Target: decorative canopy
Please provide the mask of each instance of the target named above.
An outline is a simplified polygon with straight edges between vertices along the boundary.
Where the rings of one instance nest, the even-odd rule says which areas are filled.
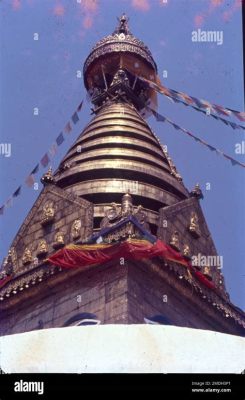
[[[119,24],[113,33],[100,40],[92,49],[84,64],[84,79],[85,87],[89,90],[99,83],[101,76],[101,70],[102,68],[113,76],[118,67],[125,68],[136,75],[138,75],[140,71],[144,76],[149,78],[151,74],[151,79],[155,80],[157,71],[157,66],[148,47],[140,40],[135,37],[130,31],[128,25],[128,19],[124,13],[118,20]]]

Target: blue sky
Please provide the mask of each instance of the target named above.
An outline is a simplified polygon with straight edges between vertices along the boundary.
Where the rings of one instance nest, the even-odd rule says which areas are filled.
[[[56,168],[62,157],[90,119],[90,105],[87,101],[82,79],[77,78],[76,73],[82,69],[84,61],[95,42],[115,29],[116,17],[125,12],[130,18],[130,30],[149,46],[156,61],[162,82],[166,86],[232,109],[243,111],[242,21],[239,0],[168,0],[166,4],[161,0],[81,0],[80,4],[75,0],[1,0],[0,5],[0,35],[1,39],[0,76],[0,143],[11,143],[12,157],[0,156],[0,204],[4,203],[19,185],[23,184],[21,194],[0,218],[0,260],[4,257],[21,224],[41,190],[41,183],[37,191],[24,185],[25,179],[54,141],[69,119],[81,100],[85,99],[79,122],[65,141],[52,161],[52,167]],[[243,289],[245,280],[244,263],[245,254],[244,245],[245,222],[244,203],[245,197],[243,168],[231,165],[229,161],[217,155],[170,126],[156,121],[151,117],[148,123],[166,146],[188,189],[192,189],[196,181],[201,184],[205,196],[201,204],[219,254],[224,258],[224,274],[227,288],[233,302],[239,306],[244,307]],[[180,104],[174,104],[162,96],[158,96],[159,112],[244,163],[244,155],[235,154],[235,144],[244,141],[243,131],[234,130],[215,120]],[[197,29],[223,31],[223,44],[191,42],[192,31]],[[39,108],[39,116],[33,116],[34,106]],[[167,79],[162,78],[163,70],[169,71]],[[41,168],[36,180],[38,183],[44,169]],[[34,33],[38,33],[39,41],[32,40]],[[212,190],[205,190],[206,183],[210,183]]]

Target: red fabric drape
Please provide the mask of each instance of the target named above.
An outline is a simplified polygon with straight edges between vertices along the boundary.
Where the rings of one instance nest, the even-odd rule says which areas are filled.
[[[92,265],[101,264],[124,257],[125,259],[138,260],[146,258],[160,257],[166,260],[175,262],[185,266],[190,269],[190,270],[200,282],[210,289],[215,289],[215,285],[211,282],[200,272],[195,269],[182,255],[160,240],[153,244],[145,240],[130,240],[119,243],[111,244],[70,245],[65,247],[54,254],[48,259],[50,263],[63,268],[77,268]]]
[[[0,288],[2,288],[11,278],[10,274],[9,276],[7,276],[4,278],[0,280]]]
[[[215,289],[215,285],[204,276],[206,275],[204,275],[200,272],[199,271],[195,271],[195,275],[200,282],[201,282],[207,287],[211,289]]]
[[[49,261],[55,265],[67,268],[80,267],[95,264],[102,263],[123,257],[126,259],[137,260],[144,258],[151,258],[159,256],[167,260],[175,261],[183,265],[188,266],[188,262],[176,251],[166,244],[159,240],[154,244],[144,240],[140,241],[134,240],[114,244],[90,245],[69,245],[60,250],[49,258]]]

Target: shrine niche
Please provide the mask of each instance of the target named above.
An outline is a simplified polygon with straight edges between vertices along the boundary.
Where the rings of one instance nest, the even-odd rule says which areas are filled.
[[[41,219],[41,223],[43,226],[51,224],[53,222],[54,222],[55,215],[55,211],[54,202],[52,201],[47,201],[44,205]]]
[[[63,232],[57,232],[55,235],[54,239],[53,248],[56,249],[62,248],[65,244],[65,236]]]
[[[31,250],[28,248],[26,248],[22,257],[22,261],[23,265],[27,265],[33,262],[33,256]]]
[[[190,221],[188,228],[189,231],[193,237],[198,238],[202,235],[201,234],[199,224],[199,220],[197,215],[196,212],[192,212],[191,214]]]
[[[37,253],[36,253],[39,258],[46,256],[48,253],[48,247],[47,243],[45,239],[41,239],[38,244]]]
[[[71,227],[71,238],[73,241],[79,239],[81,236],[81,230],[82,224],[80,219],[76,219],[73,223]]]
[[[183,255],[186,259],[190,260],[191,258],[191,253],[190,246],[188,244],[184,244],[183,249]]]
[[[178,231],[175,231],[172,235],[169,243],[171,247],[178,251],[180,251],[180,236]]]

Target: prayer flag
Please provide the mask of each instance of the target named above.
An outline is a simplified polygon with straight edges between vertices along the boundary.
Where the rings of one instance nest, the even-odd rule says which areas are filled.
[[[33,186],[33,185],[35,181],[35,180],[32,174],[30,175],[26,178],[25,182],[27,185],[29,187]]]
[[[36,174],[38,172],[39,168],[39,162],[33,170],[32,170],[31,174]]]
[[[83,104],[83,99],[82,101],[77,108],[77,111],[80,112],[82,108]]]
[[[79,120],[79,118],[77,112],[75,112],[72,116],[72,120],[75,125]]]
[[[64,137],[62,132],[61,132],[56,139],[56,142],[59,147],[64,141]]]
[[[19,186],[17,190],[13,193],[13,197],[16,197],[20,195],[21,190],[21,186]]]
[[[44,168],[48,166],[46,165],[48,165],[50,160],[48,155],[46,152],[45,154],[41,160],[41,163]]]
[[[72,129],[70,122],[68,122],[65,127],[64,129],[65,133],[70,133]]]

